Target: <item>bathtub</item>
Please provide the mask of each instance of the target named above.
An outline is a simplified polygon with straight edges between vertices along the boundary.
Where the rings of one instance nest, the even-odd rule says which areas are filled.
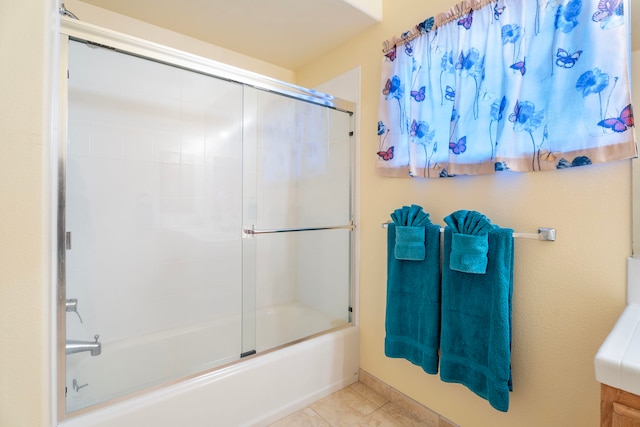
[[[284,342],[292,342],[326,329],[333,330],[308,339],[214,369],[228,362],[229,349],[207,349],[202,346],[212,345],[211,337],[237,330],[236,319],[226,319],[213,325],[200,325],[150,335],[131,341],[103,343],[102,355],[93,357],[87,354],[69,355],[67,374],[67,408],[71,411],[128,393],[135,393],[127,398],[118,398],[112,403],[81,411],[57,425],[67,427],[138,427],[142,425],[165,426],[187,425],[191,427],[232,426],[263,426],[299,409],[320,398],[356,381],[359,363],[359,336],[357,327],[330,320],[320,313],[310,313],[308,308],[293,303],[259,310],[256,314],[257,350],[258,354]],[[158,375],[169,380],[192,374],[191,378],[145,392],[135,392],[156,383]],[[201,375],[187,370],[195,365],[199,372],[211,370]],[[70,386],[74,378],[80,388]],[[297,321],[304,312],[305,323]],[[238,348],[240,343],[227,340]]]

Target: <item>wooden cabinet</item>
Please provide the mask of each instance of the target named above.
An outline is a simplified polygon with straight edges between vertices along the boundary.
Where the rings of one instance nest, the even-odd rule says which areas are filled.
[[[601,386],[601,427],[640,427],[640,396],[603,384]]]

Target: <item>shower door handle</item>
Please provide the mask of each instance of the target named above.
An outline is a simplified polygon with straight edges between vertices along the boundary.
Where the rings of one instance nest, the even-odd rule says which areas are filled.
[[[256,230],[254,224],[250,227],[245,227],[243,231],[244,234],[250,236],[261,234],[285,233],[290,232],[315,231],[326,230],[343,229],[347,229],[351,230],[355,229],[355,224],[352,223],[347,225],[335,226],[308,227],[306,228],[290,228],[272,229]]]

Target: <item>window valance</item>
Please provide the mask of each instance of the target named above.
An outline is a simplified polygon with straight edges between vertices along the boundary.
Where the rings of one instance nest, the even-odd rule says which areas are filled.
[[[460,3],[447,12],[422,22],[399,37],[384,42],[380,96],[376,172],[384,176],[440,177],[493,173],[497,171],[537,171],[571,167],[636,157],[630,87],[630,45],[627,0],[556,0],[540,1],[518,0],[474,0]]]

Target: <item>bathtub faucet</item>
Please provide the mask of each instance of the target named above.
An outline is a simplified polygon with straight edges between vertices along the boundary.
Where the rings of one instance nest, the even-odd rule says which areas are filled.
[[[98,340],[100,335],[94,335],[95,342],[88,341],[70,340],[66,340],[66,354],[72,354],[86,351],[90,351],[91,356],[97,356],[101,354],[101,344]]]

